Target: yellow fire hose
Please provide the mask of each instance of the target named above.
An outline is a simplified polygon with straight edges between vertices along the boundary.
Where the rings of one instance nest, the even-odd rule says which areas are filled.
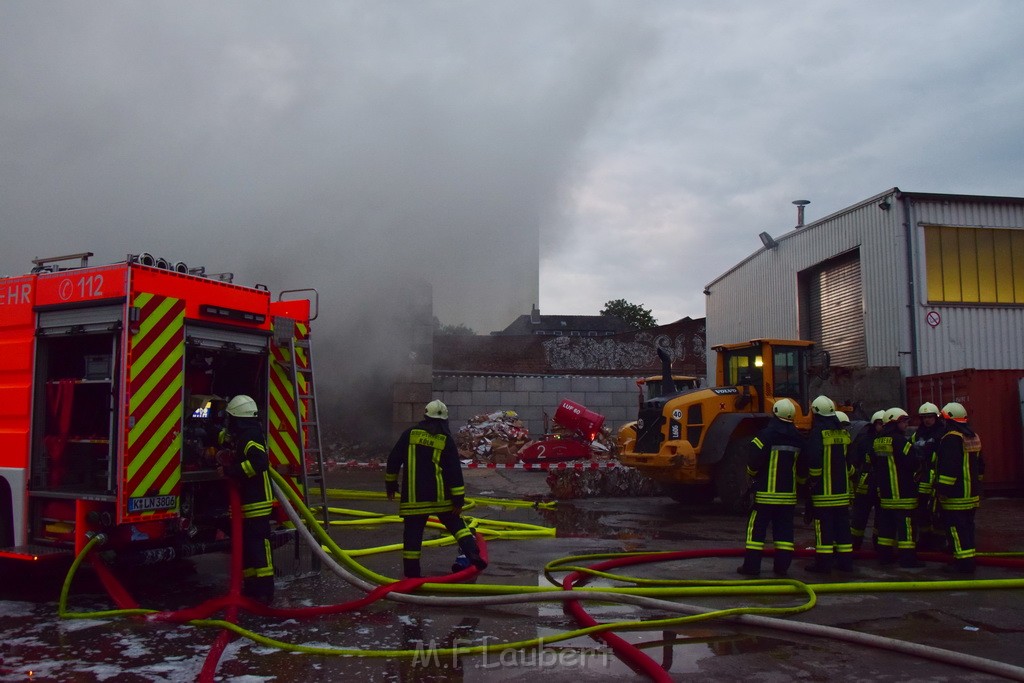
[[[389,593],[388,600],[433,606],[474,606],[572,600],[615,602],[688,615],[649,620],[611,622],[528,640],[432,650],[439,656],[472,655],[498,650],[539,648],[546,644],[607,631],[632,631],[658,629],[701,620],[726,617],[748,624],[816,636],[821,636],[888,649],[1017,680],[1024,680],[1024,668],[946,650],[842,629],[764,616],[794,614],[812,609],[819,593],[1023,588],[1024,579],[808,584],[790,579],[723,581],[682,581],[640,578],[593,570],[579,563],[599,559],[659,553],[622,553],[572,556],[553,561],[545,567],[545,574],[553,586],[426,583],[420,588],[425,594]],[[394,581],[358,563],[353,557],[401,548],[400,543],[348,552],[340,548],[280,475],[271,470],[275,493],[296,529],[329,569],[354,586],[366,591]],[[289,651],[332,656],[401,657],[422,656],[422,650],[367,650],[360,648],[306,646],[268,638],[223,620],[198,618],[189,624],[228,629],[257,643]],[[708,596],[739,595],[805,596],[804,603],[794,606],[760,607],[737,607],[713,611],[664,599],[685,595]],[[151,614],[155,610],[137,609],[82,613],[68,611],[66,605],[71,582],[83,558],[94,548],[99,539],[95,537],[85,546],[69,570],[60,596],[59,613],[62,618],[95,618]],[[552,532],[531,525],[475,519],[473,524],[482,534],[494,538],[553,536]],[[567,591],[557,586],[552,572],[577,572],[633,585],[595,588],[587,585]],[[398,520],[393,516],[331,508],[333,512],[359,518],[351,523],[364,524]],[[440,539],[426,544],[444,545],[453,541]]]

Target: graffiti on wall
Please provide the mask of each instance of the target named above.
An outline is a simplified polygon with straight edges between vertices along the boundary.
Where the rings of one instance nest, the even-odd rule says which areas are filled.
[[[671,335],[642,332],[636,333],[631,340],[615,338],[559,337],[544,341],[543,346],[547,361],[552,369],[559,370],[648,370],[661,366],[656,350],[663,347],[674,361],[691,365],[701,371],[705,366],[705,353],[704,334],[700,333]]]

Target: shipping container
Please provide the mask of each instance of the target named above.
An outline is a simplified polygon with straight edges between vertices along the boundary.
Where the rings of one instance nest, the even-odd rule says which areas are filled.
[[[987,494],[1021,493],[1024,489],[1024,431],[1022,421],[1020,388],[1024,370],[985,370],[965,369],[957,371],[911,377],[906,380],[908,412],[915,413],[918,406],[929,400],[940,408],[952,400],[963,404],[968,413],[969,423],[981,437],[985,467],[985,490]]]

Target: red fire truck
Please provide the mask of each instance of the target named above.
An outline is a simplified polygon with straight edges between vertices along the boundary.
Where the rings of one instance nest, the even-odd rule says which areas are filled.
[[[290,472],[298,490],[307,490],[310,455],[320,464],[308,323],[317,316],[316,290],[290,290],[273,301],[267,287],[233,285],[231,273],[207,276],[204,270],[140,254],[109,266],[88,266],[88,253],[33,260],[35,267],[26,275],[0,278],[0,560],[39,560],[78,552],[92,533],[104,532],[108,540],[103,547],[120,560],[144,562],[224,549],[228,515],[226,490],[216,471],[217,434],[222,424],[224,403],[233,395],[247,393],[257,401],[267,434],[271,465]]]

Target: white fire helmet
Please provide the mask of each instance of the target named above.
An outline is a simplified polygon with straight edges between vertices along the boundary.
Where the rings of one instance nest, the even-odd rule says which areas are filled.
[[[256,417],[258,410],[257,403],[248,395],[241,394],[233,397],[228,403],[226,407],[226,412],[230,415],[235,417],[246,418]]]
[[[448,408],[442,401],[435,399],[428,403],[425,408],[425,413],[426,417],[438,419],[448,419],[449,415]]]
[[[820,395],[812,401],[811,406],[812,413],[826,417],[835,415],[836,411],[834,402],[828,397],[823,395]]]
[[[796,405],[789,399],[783,398],[776,401],[773,407],[773,412],[775,416],[784,421],[788,422],[792,422],[796,412]]]

